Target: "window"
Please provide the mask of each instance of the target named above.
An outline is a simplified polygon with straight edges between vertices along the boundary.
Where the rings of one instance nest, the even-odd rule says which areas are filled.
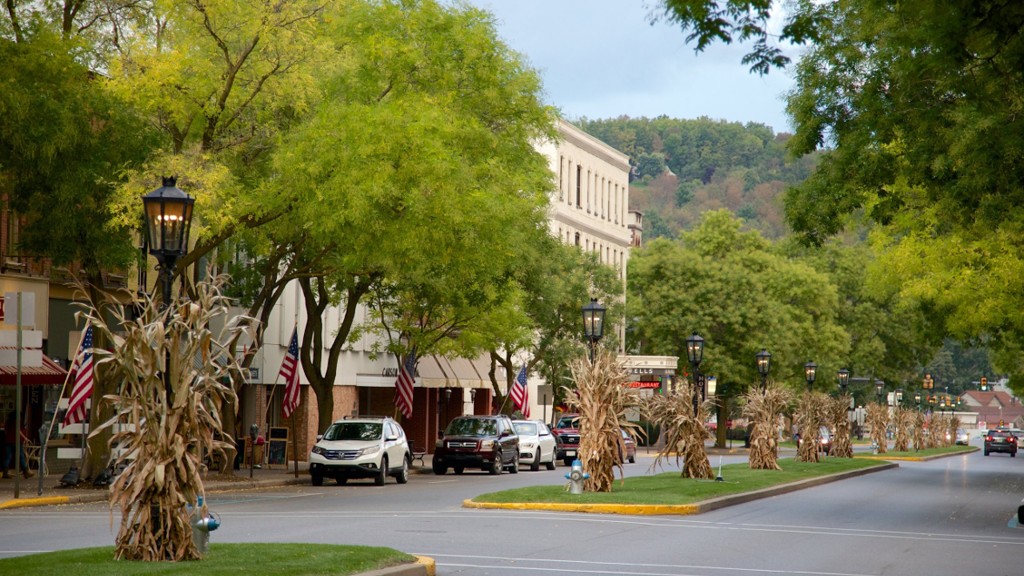
[[[582,208],[582,166],[577,163],[576,170],[576,208]]]

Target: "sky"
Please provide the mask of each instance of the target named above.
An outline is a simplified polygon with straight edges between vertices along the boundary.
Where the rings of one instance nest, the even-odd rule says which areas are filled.
[[[664,23],[650,25],[651,6],[661,6],[656,0],[469,0],[469,4],[495,14],[500,38],[511,48],[525,56],[528,63],[542,75],[546,102],[558,108],[569,121],[583,116],[592,120],[622,116],[653,118],[662,115],[682,119],[710,118],[744,123],[755,122],[771,126],[776,133],[793,131],[785,113],[784,95],[795,87],[790,70],[773,70],[764,78],[752,73],[740,61],[747,48],[741,45],[716,45],[697,55],[685,41],[685,33],[677,26]]]

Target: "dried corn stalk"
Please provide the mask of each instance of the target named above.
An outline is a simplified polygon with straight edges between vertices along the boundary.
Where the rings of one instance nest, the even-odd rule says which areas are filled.
[[[820,427],[827,422],[827,399],[822,393],[806,392],[800,397],[795,417],[800,434],[797,459],[803,462],[819,462]]]
[[[851,428],[849,408],[851,401],[850,394],[844,394],[836,398],[829,398],[827,404],[828,420],[831,424],[834,431],[831,452],[831,456],[842,458],[853,458],[851,439]]]
[[[897,407],[893,415],[893,422],[895,430],[894,451],[899,452],[903,452],[909,450],[910,433],[914,420],[914,412],[906,408]]]
[[[889,422],[889,406],[879,403],[875,403],[867,405],[866,419],[871,428],[871,437],[873,442],[877,447],[878,454],[883,454],[887,452],[887,429]]]
[[[924,430],[925,418],[923,412],[915,412],[913,427],[913,442],[915,451],[919,451],[925,448],[925,441]]]
[[[151,299],[147,299],[141,319],[129,319],[122,305],[112,305],[114,324],[108,324],[92,302],[78,314],[115,345],[112,351],[94,349],[97,364],[105,365],[108,376],[118,381],[117,392],[102,399],[113,406],[115,416],[98,426],[93,435],[106,428],[114,428],[110,443],[122,472],[111,485],[111,509],[120,508],[121,520],[116,540],[115,558],[148,561],[179,561],[199,558],[185,505],[194,505],[204,493],[202,475],[204,456],[223,453],[232,441],[222,430],[220,416],[223,404],[236,399],[231,387],[220,383],[240,368],[230,351],[235,340],[245,331],[241,324],[251,325],[249,317],[233,316],[218,336],[210,332],[211,323],[228,319],[229,300],[219,293],[224,278],[214,278],[196,286],[196,301],[180,301],[163,310]]]
[[[750,469],[781,470],[777,463],[778,453],[777,422],[792,398],[791,391],[775,386],[774,382],[769,382],[763,393],[757,385],[751,386],[747,393],[743,396],[744,404],[742,412],[753,424],[750,443],[749,464]]]
[[[951,413],[947,419],[947,426],[948,434],[944,436],[946,437],[946,445],[954,445],[956,441],[957,432],[961,424],[959,417],[955,413]]]
[[[626,410],[638,406],[638,396],[624,384],[629,381],[629,376],[622,364],[609,352],[602,350],[596,355],[593,364],[586,357],[570,362],[570,369],[577,388],[564,388],[567,403],[571,409],[579,413],[580,443],[578,453],[583,469],[590,476],[584,483],[584,490],[591,492],[610,492],[616,466],[624,482],[623,458],[625,447],[621,433],[622,429],[633,430],[637,426],[626,419]]]
[[[681,476],[685,478],[710,479],[715,477],[705,450],[705,442],[710,435],[705,424],[709,416],[708,403],[699,404],[694,415],[694,387],[688,382],[673,394],[667,395],[655,395],[647,398],[643,409],[649,421],[660,426],[664,439],[664,444],[651,467],[652,470],[674,455],[677,466],[681,463]]]
[[[940,434],[939,431],[942,427],[941,422],[941,416],[938,414],[933,412],[928,419],[927,426],[926,446],[929,448],[934,448],[939,446],[940,439],[939,438]]]

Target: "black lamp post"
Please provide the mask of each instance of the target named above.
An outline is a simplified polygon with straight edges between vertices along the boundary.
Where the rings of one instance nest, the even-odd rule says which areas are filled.
[[[161,302],[164,307],[169,305],[171,298],[171,288],[177,258],[186,255],[195,199],[176,187],[176,177],[163,177],[163,186],[142,197],[146,222],[146,239],[149,251],[159,262],[157,267],[162,288]]]
[[[698,394],[697,387],[700,388],[699,396],[701,401],[706,400],[706,390],[701,376],[699,373],[699,366],[702,360],[704,345],[704,339],[697,332],[693,332],[691,336],[686,339],[687,358],[692,368],[693,380],[695,388],[693,397],[694,411],[695,417],[698,410]]]
[[[763,349],[755,355],[757,370],[761,378],[761,388],[762,392],[766,389],[767,377],[770,370],[770,364],[771,354],[765,349]]]
[[[595,348],[596,344],[603,336],[606,308],[600,304],[596,298],[591,298],[590,302],[582,307],[582,311],[585,337],[589,343],[591,364],[594,360]]]
[[[848,386],[850,374],[849,370],[845,369],[840,369],[837,373],[838,384],[839,388],[841,394],[845,394]]]
[[[876,381],[876,394],[879,403],[882,403],[882,399],[884,390],[884,383],[881,381]]]
[[[895,391],[895,394],[894,398],[895,400],[894,404],[897,406],[902,406],[903,396],[903,389],[898,387]]]
[[[817,365],[813,361],[809,361],[804,365],[806,384],[807,382],[807,391],[811,392],[814,383],[816,378],[816,373]]]

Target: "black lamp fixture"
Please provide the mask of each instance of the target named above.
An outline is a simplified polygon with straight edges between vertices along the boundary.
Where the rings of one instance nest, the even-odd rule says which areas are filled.
[[[840,369],[837,373],[838,384],[840,393],[845,393],[847,389],[850,375],[850,371],[846,369]]]
[[[692,368],[692,375],[694,386],[694,394],[693,398],[694,410],[696,416],[698,409],[698,395],[697,388],[700,388],[699,398],[701,401],[705,399],[707,393],[701,376],[699,372],[699,366],[702,360],[705,341],[697,332],[693,332],[691,336],[686,339],[687,358]]]
[[[879,403],[881,403],[884,390],[884,383],[881,381],[876,381],[876,395],[878,399]]]
[[[158,261],[158,270],[162,288],[162,306],[168,306],[171,298],[171,288],[176,260],[187,253],[190,230],[195,199],[176,187],[176,176],[162,178],[163,186],[142,197],[146,226],[146,239],[149,251]]]
[[[807,387],[809,393],[812,389],[813,385],[816,378],[816,373],[817,365],[812,361],[808,361],[804,366],[805,376]]]
[[[475,402],[476,395],[477,393],[477,389],[475,388],[471,388],[470,391],[470,400]]]
[[[894,395],[895,405],[900,406],[902,405],[903,397],[903,388],[897,388]]]
[[[770,366],[771,354],[765,349],[763,349],[755,355],[757,370],[761,378],[761,389],[763,392],[766,388],[767,377],[770,370]]]
[[[594,359],[594,351],[596,344],[603,336],[606,308],[600,304],[596,298],[591,298],[590,302],[582,307],[582,311],[584,326],[584,333],[590,347],[590,359],[592,364]]]

